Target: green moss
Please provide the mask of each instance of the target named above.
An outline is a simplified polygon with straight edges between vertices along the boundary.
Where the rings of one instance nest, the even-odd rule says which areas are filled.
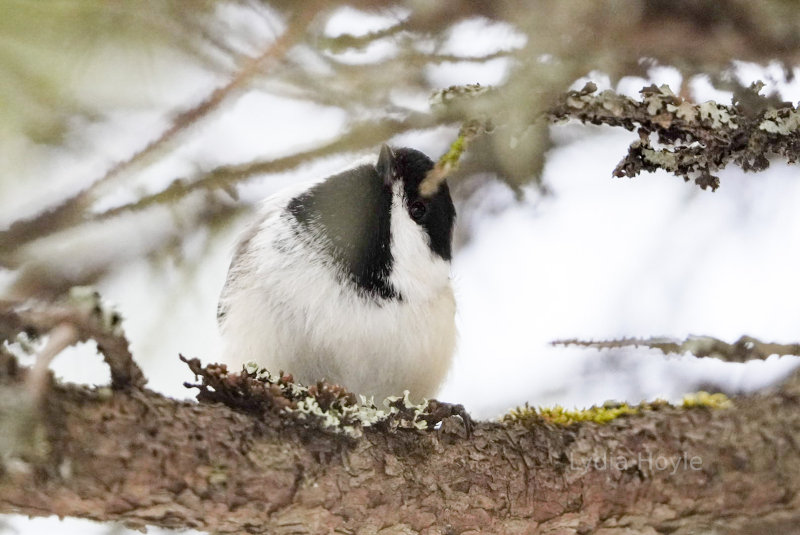
[[[448,151],[440,158],[439,163],[443,168],[448,170],[456,168],[463,153],[466,147],[466,137],[462,132],[451,145]]]
[[[558,405],[551,407],[531,407],[527,405],[513,409],[501,418],[505,422],[520,422],[540,420],[560,425],[568,425],[580,422],[593,422],[603,424],[607,423],[623,415],[636,414],[641,410],[639,406],[631,406],[625,403],[619,404],[606,403],[602,406],[595,406],[585,409],[567,409]]]
[[[459,162],[469,145],[471,141],[485,126],[482,122],[475,120],[469,120],[464,123],[460,129],[458,137],[454,140],[445,154],[441,156],[433,170],[430,171],[425,179],[420,185],[419,189],[422,196],[429,196],[435,193],[445,178],[458,168]]]
[[[711,394],[704,391],[699,391],[699,392],[688,394],[684,396],[681,407],[686,408],[704,407],[716,409],[724,409],[733,407],[733,403],[724,393],[717,393]]]
[[[500,419],[505,423],[520,423],[527,424],[539,422],[544,422],[559,425],[568,425],[584,422],[592,422],[600,424],[605,424],[623,416],[640,414],[644,412],[658,410],[669,407],[678,407],[687,409],[701,407],[716,409],[723,409],[732,407],[733,403],[725,394],[719,393],[710,394],[704,391],[685,395],[681,404],[676,406],[660,399],[635,405],[610,401],[605,403],[601,406],[594,406],[584,409],[567,409],[558,405],[551,407],[531,407],[527,403],[523,406],[512,409]]]

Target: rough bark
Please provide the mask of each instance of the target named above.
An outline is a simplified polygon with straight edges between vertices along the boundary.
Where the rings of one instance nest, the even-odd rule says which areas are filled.
[[[94,390],[78,386],[54,386],[46,399],[39,422],[42,458],[6,464],[0,482],[0,512],[83,517],[140,527],[146,525],[198,529],[221,533],[675,533],[794,533],[800,523],[800,415],[800,375],[772,392],[735,399],[735,409],[659,407],[603,424],[585,423],[559,427],[534,417],[524,423],[479,423],[469,438],[447,418],[438,431],[365,429],[362,438],[352,439],[272,413],[256,415],[219,404],[176,401],[144,389]],[[0,373],[0,390],[12,389],[23,380],[24,371],[7,364]],[[662,464],[680,459],[677,469]]]

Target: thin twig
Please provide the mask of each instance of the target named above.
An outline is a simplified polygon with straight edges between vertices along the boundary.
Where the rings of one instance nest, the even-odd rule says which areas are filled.
[[[326,49],[334,53],[340,53],[345,51],[354,49],[358,50],[363,49],[378,40],[394,36],[403,31],[408,29],[407,21],[398,21],[398,23],[387,28],[357,36],[350,34],[344,34],[334,37],[321,37],[315,42],[319,47]]]
[[[194,191],[221,189],[229,191],[237,184],[255,176],[285,172],[317,159],[346,151],[361,151],[383,142],[400,133],[412,130],[419,130],[437,126],[437,122],[427,114],[413,113],[402,119],[388,119],[378,122],[370,121],[354,125],[348,132],[317,148],[270,160],[254,161],[243,164],[219,166],[193,179],[176,180],[168,187],[157,193],[95,215],[90,220],[94,222],[105,220],[129,211],[138,211],[157,204],[172,202],[185,197]]]
[[[259,55],[245,60],[240,68],[226,84],[216,89],[201,102],[193,107],[177,115],[170,126],[158,137],[128,159],[117,164],[113,167],[99,180],[82,193],[87,194],[101,186],[123,171],[146,158],[170,141],[179,133],[206,116],[218,107],[229,96],[242,87],[257,74],[263,74],[268,63],[284,55],[299,38],[305,30],[307,24],[316,11],[307,8],[289,26],[287,30]]]
[[[419,186],[420,194],[426,197],[433,195],[436,192],[447,177],[457,170],[461,159],[472,141],[483,129],[481,122],[476,120],[471,120],[464,123],[461,128],[458,137],[451,145],[448,151],[438,160],[433,169],[430,170]]]
[[[764,342],[744,334],[735,342],[731,344],[710,336],[690,336],[683,340],[668,338],[626,338],[614,340],[596,341],[590,341],[575,339],[566,339],[553,341],[550,345],[577,346],[598,349],[612,349],[626,347],[645,347],[659,350],[666,354],[678,354],[689,353],[697,357],[710,357],[729,362],[745,362],[751,360],[763,360],[772,355],[783,356],[787,355],[800,356],[800,344],[781,344],[770,342]]]
[[[305,31],[309,22],[317,12],[318,3],[311,3],[294,19],[283,34],[270,44],[266,50],[257,56],[245,60],[239,69],[227,83],[211,92],[203,101],[176,116],[169,127],[154,140],[125,160],[118,163],[111,168],[99,179],[83,190],[63,201],[57,206],[31,219],[16,222],[6,231],[0,233],[0,254],[15,250],[21,245],[75,223],[81,219],[94,199],[94,195],[98,189],[133,166],[142,162],[162,148],[188,127],[205,117],[214,110],[228,97],[241,88],[258,74],[263,74],[266,66],[271,62],[282,56],[298,41]]]

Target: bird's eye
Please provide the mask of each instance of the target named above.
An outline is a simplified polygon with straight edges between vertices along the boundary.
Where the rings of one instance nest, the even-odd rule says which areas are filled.
[[[412,218],[413,219],[418,222],[425,216],[427,209],[426,205],[421,201],[414,201],[409,208],[409,212]]]

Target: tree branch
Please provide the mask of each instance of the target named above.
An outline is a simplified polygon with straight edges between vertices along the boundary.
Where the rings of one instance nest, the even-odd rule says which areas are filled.
[[[33,378],[37,385],[42,383],[40,378],[52,358],[63,349],[76,343],[94,339],[110,370],[113,388],[143,387],[146,382],[145,377],[129,350],[129,343],[121,327],[121,317],[116,311],[105,309],[98,294],[85,288],[74,288],[69,297],[57,303],[19,302],[0,301],[0,344],[7,340],[13,340],[18,333],[25,332],[35,337],[42,336],[52,333],[57,334],[55,346],[49,344],[40,356],[40,361],[33,371],[43,370]],[[63,331],[68,328],[68,334]]]
[[[662,404],[600,424],[587,421],[561,427],[532,414],[513,423],[478,423],[471,439],[452,431],[447,418],[439,430],[366,428],[360,439],[320,429],[314,421],[302,422],[283,411],[234,409],[221,405],[178,402],[151,392],[134,389],[107,393],[76,386],[58,386],[49,394],[43,423],[49,454],[45,461],[18,463],[0,478],[0,513],[48,514],[120,521],[134,527],[149,525],[206,530],[221,533],[348,533],[382,529],[397,533],[461,533],[469,530],[503,533],[694,533],[705,530],[739,533],[788,532],[800,522],[800,447],[799,378],[796,374],[781,389],[768,394],[735,398],[735,409],[677,408]],[[0,364],[0,389],[23,381],[24,370]]]

